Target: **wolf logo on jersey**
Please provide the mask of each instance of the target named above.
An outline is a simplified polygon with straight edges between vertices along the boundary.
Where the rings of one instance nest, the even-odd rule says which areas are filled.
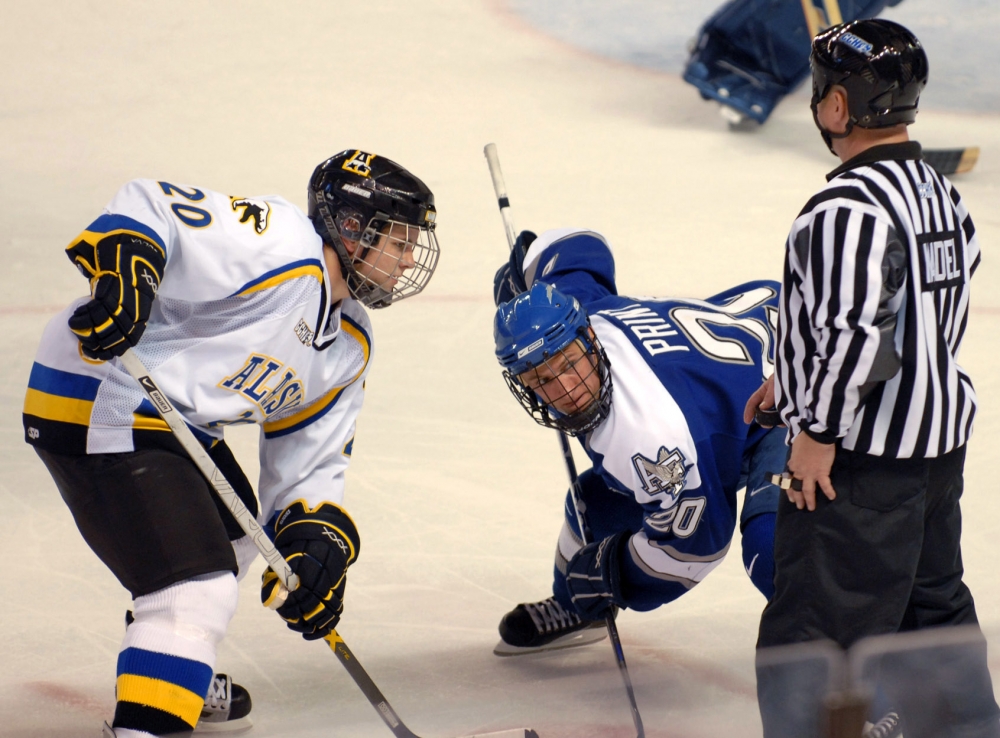
[[[242,198],[233,197],[231,200],[233,210],[243,209],[240,219],[240,223],[245,223],[252,218],[255,231],[258,234],[262,234],[267,230],[270,212],[270,208],[266,201],[260,199]]]

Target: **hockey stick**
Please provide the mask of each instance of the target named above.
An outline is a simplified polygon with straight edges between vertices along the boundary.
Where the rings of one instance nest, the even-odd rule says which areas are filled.
[[[406,727],[381,692],[339,635],[334,631],[324,638],[334,653],[390,729],[397,738],[419,738]],[[534,730],[521,728],[496,732],[477,734],[467,738],[539,738]]]
[[[288,592],[297,588],[299,580],[266,534],[164,393],[160,390],[140,359],[129,348],[118,360],[138,383],[189,456],[209,482],[210,486],[227,507],[279,578],[281,585],[270,607],[275,610],[286,600]],[[378,688],[336,631],[332,629],[325,639],[338,659],[386,724],[397,738],[419,738],[402,723]],[[539,738],[533,730],[518,729],[472,736],[468,738]]]
[[[973,169],[978,160],[980,150],[978,146],[949,149],[923,149],[922,158],[925,163],[931,166],[941,174],[946,176],[965,173]]]
[[[489,142],[484,149],[508,243],[509,249],[513,250],[516,240],[516,231],[510,210],[510,206],[495,144]],[[644,738],[645,733],[616,625],[613,609],[609,611],[605,619],[607,628],[621,676],[624,682],[638,738]],[[570,482],[571,496],[578,525],[584,545],[589,542],[589,529],[586,525],[581,509],[580,485],[569,441],[566,434],[558,431],[560,445]]]
[[[250,538],[269,565],[275,572],[285,590],[275,597],[271,607],[276,610],[284,601],[288,592],[298,587],[298,577],[291,570],[288,564],[274,546],[270,539],[240,498],[164,393],[160,390],[140,359],[130,348],[118,359],[140,386],[186,452],[208,481],[211,487],[233,515],[239,525]]]

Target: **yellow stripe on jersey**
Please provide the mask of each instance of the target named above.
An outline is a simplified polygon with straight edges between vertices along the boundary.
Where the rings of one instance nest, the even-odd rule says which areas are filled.
[[[90,420],[94,404],[94,400],[86,400],[60,396],[47,393],[29,388],[26,393],[24,409],[25,414],[32,415],[49,420],[72,423],[87,426]]]
[[[362,375],[369,361],[371,352],[371,344],[368,335],[359,325],[349,318],[342,316],[341,330],[357,342],[362,351],[363,357],[362,365],[350,381],[343,385],[334,387],[313,403],[291,416],[262,424],[266,437],[273,437],[290,433],[318,419],[330,409],[345,389],[355,382]]]
[[[161,417],[152,417],[133,413],[133,419],[132,428],[136,430],[165,431],[170,431],[169,425]]]
[[[264,422],[263,427],[266,434],[287,430],[299,424],[304,424],[312,418],[325,411],[333,404],[348,385],[335,387],[305,409],[286,418],[271,422]]]
[[[153,707],[175,716],[192,726],[196,725],[204,705],[204,698],[176,684],[158,679],[130,674],[121,674],[117,680],[117,700]]]
[[[294,265],[284,270],[276,270],[267,274],[262,277],[247,284],[240,288],[233,296],[243,296],[274,287],[284,282],[302,277],[314,277],[321,285],[323,281],[323,273],[319,263],[308,259],[310,263]]]
[[[352,384],[363,372],[369,361],[371,349],[369,336],[361,328],[361,327],[345,316],[342,316],[341,329],[356,340],[361,348],[363,353],[363,363],[361,368],[351,381]]]

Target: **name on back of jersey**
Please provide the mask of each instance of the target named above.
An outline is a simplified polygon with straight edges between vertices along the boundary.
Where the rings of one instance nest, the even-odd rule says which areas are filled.
[[[636,304],[632,304],[625,307],[598,311],[598,314],[613,317],[625,325],[636,337],[647,352],[652,356],[675,351],[690,351],[689,346],[678,343],[672,343],[667,339],[679,335],[678,331],[665,319],[649,308]]]

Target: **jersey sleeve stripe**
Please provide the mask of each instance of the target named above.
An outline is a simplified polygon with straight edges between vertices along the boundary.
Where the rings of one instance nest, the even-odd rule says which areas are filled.
[[[629,552],[634,563],[648,576],[657,579],[676,582],[689,589],[693,587],[701,581],[722,562],[728,552],[729,544],[722,550],[708,556],[698,556],[682,553],[669,546],[650,541],[643,531],[631,537],[629,544]]]
[[[158,233],[147,225],[128,216],[112,214],[104,214],[91,223],[73,242],[74,244],[81,240],[94,245],[104,237],[118,233],[129,233],[155,243],[166,258],[166,248],[163,240]]]
[[[287,264],[268,272],[245,284],[233,293],[230,297],[242,296],[274,287],[284,282],[301,277],[312,277],[322,284],[323,276],[321,261],[315,259],[306,259]]]

